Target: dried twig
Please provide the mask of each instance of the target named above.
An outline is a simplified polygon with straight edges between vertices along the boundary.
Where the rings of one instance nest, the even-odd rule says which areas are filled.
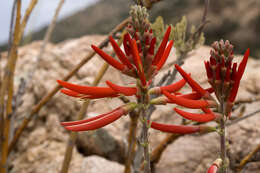
[[[245,166],[249,161],[250,163],[250,161],[253,157],[254,155],[260,151],[260,144],[258,144],[256,148],[242,159],[240,163],[237,167],[237,172],[240,172]]]
[[[17,142],[23,131],[31,120],[33,116],[39,112],[43,105],[45,105],[58,91],[61,87],[58,85],[56,85],[47,95],[40,100],[38,104],[33,107],[30,113],[23,121],[21,125],[16,132],[13,139],[12,140],[10,146],[9,144],[9,148],[8,152],[10,153],[14,147]],[[69,80],[72,76],[76,74],[80,68],[90,60],[95,54],[95,53],[93,50],[92,52],[88,54],[85,58],[83,58],[77,66],[70,71],[68,75],[63,78],[64,82],[65,81]],[[109,35],[113,35],[122,29],[122,28],[126,26],[129,21],[129,18],[128,18],[124,20],[119,24],[111,31]],[[109,40],[108,37],[105,40],[100,43],[99,48],[102,48],[106,46]]]

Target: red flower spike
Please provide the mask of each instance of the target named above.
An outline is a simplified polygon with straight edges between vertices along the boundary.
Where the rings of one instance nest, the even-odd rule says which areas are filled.
[[[188,134],[195,133],[200,131],[200,127],[199,126],[195,126],[179,125],[175,125],[165,124],[154,122],[151,123],[151,128],[162,131],[163,132],[173,133],[182,134]]]
[[[136,94],[137,92],[137,88],[135,87],[125,87],[114,84],[112,82],[108,81],[106,81],[106,84],[112,89],[116,92],[119,93],[124,94],[126,96],[131,96]]]
[[[212,102],[211,101],[201,100],[192,100],[188,99],[175,96],[164,90],[161,92],[169,99],[169,103],[174,103],[178,105],[193,109],[196,109],[205,107],[212,106]]]
[[[173,45],[173,40],[171,40],[164,52],[161,58],[158,63],[159,64],[156,64],[158,72],[161,68],[165,63],[167,59],[168,58]]]
[[[130,34],[128,33],[124,35],[123,44],[126,55],[129,56],[131,54],[130,45],[130,39],[131,41]]]
[[[97,87],[83,86],[74,84],[60,80],[57,80],[58,83],[65,88],[66,88],[78,93],[88,95],[101,96],[105,96],[103,97],[116,94],[118,93],[113,90],[113,89],[106,87]]]
[[[186,73],[181,67],[176,64],[175,63],[175,67],[182,76],[189,84],[192,88],[193,89],[197,92],[201,94],[201,96],[207,96],[209,93],[204,89],[196,82],[191,78],[191,76]]]
[[[202,98],[201,94],[200,94],[197,92],[191,92],[193,93],[183,94],[179,96],[176,97],[180,97],[193,100],[198,100]],[[213,88],[209,88],[205,90],[209,93],[213,93],[214,91],[214,89]]]
[[[94,120],[93,121],[81,124],[74,125],[70,126],[65,126],[66,129],[72,131],[82,131],[95,130],[99,128],[103,127],[115,121],[121,117],[121,116],[125,114],[123,113],[126,112],[122,109],[118,109],[112,113],[105,116],[101,118]]]
[[[115,109],[110,112],[106,113],[93,117],[82,120],[73,121],[69,122],[61,122],[61,125],[64,126],[69,126],[81,124],[93,121],[98,119],[103,118],[103,117],[113,113],[114,112],[118,109],[120,108],[120,107],[116,109]]]
[[[127,58],[116,42],[112,37],[113,36],[109,36],[109,39],[112,46],[114,50],[121,62],[125,65],[130,69],[134,68],[133,67],[131,63]]]
[[[150,55],[154,55],[155,46],[156,42],[156,37],[154,37],[151,41],[150,46],[148,50],[148,52]]]
[[[160,47],[159,47],[157,52],[152,62],[152,66],[153,65],[159,64],[158,63],[160,60],[163,54],[167,44],[170,34],[171,30],[171,26],[169,26],[165,34],[161,44],[160,43]]]
[[[138,49],[136,43],[137,42],[133,39],[131,42],[131,47],[133,55],[134,62],[137,69],[138,73],[139,76],[143,86],[146,86],[146,81],[145,77],[142,63],[141,59],[139,55]]]
[[[237,76],[240,81],[241,79],[243,74],[245,70],[245,69],[248,59],[250,51],[250,49],[248,48],[244,55],[244,57],[238,68],[237,74],[238,72]]]
[[[216,118],[215,114],[211,113],[201,114],[196,113],[192,113],[180,110],[181,109],[174,108],[175,112],[177,113],[186,119],[187,119],[198,122],[208,122],[216,119]]]
[[[122,64],[116,60],[112,57],[108,55],[100,49],[97,47],[93,45],[91,47],[93,48],[95,52],[99,54],[106,62],[115,68],[121,71],[123,71],[125,69],[125,65]]]

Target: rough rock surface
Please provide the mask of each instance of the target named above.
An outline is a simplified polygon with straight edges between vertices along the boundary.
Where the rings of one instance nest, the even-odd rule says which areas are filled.
[[[11,167],[13,173],[29,173],[58,172],[60,169],[68,137],[68,133],[59,125],[60,121],[76,119],[76,115],[80,108],[81,101],[57,93],[51,100],[38,114],[29,125],[11,156],[10,163]],[[20,123],[25,115],[31,110],[32,106],[48,93],[56,84],[56,79],[60,79],[66,75],[79,61],[89,53],[90,49],[90,44],[97,44],[103,40],[104,36],[86,36],[79,39],[65,41],[56,45],[49,44],[43,57],[30,80],[27,76],[30,70],[35,64],[35,59],[37,56],[40,48],[41,42],[35,42],[19,49],[19,59],[17,65],[15,84],[19,86],[19,79],[23,77],[27,79],[27,93],[23,98],[25,103],[17,110],[17,114],[15,118],[15,124]],[[215,134],[200,136],[185,136],[168,146],[160,161],[156,166],[156,172],[187,173],[185,172],[203,173],[212,161],[216,159],[219,151],[218,146],[218,136]],[[260,143],[260,117],[256,115],[230,127],[229,132],[231,152],[239,158],[246,155],[255,146]],[[250,59],[243,78],[237,99],[247,98],[251,98],[259,94],[260,88],[260,61]],[[114,169],[122,170],[122,167],[115,163],[108,162],[103,159],[96,156],[87,156],[83,155],[75,148],[70,169],[70,173],[76,173],[80,172],[84,169],[94,172],[99,172],[99,166],[104,163],[103,168],[111,168],[115,165]],[[201,47],[190,54],[183,68],[192,73],[193,78],[207,87],[206,77],[203,65],[203,61],[209,57],[209,47]],[[89,85],[97,73],[103,62],[99,57],[95,56],[92,60],[87,63],[70,81],[72,82]],[[129,118],[125,116],[114,123],[104,128],[121,145],[126,145],[126,137],[129,124]],[[122,104],[121,100],[115,99],[103,99],[91,102],[88,111],[88,116],[94,116],[98,114],[106,112]],[[152,118],[160,122],[175,123],[180,123],[181,119],[173,113],[172,106],[159,106]],[[105,85],[105,80],[110,80],[119,84],[129,84],[132,80],[120,74],[112,68],[109,68],[100,85]],[[166,135],[157,131],[151,130],[150,140],[153,149],[162,139]],[[248,166],[247,173],[255,173],[260,170],[260,163],[256,162]],[[252,104],[246,104],[246,114],[254,111],[259,108],[260,102],[256,102]],[[110,151],[111,146],[106,146],[106,141],[102,145],[109,148],[102,150],[101,154],[97,152],[87,153],[87,155],[97,154],[104,155],[109,158],[103,151]],[[167,63],[171,62],[176,58],[173,50]],[[157,80],[169,70],[165,69],[157,76]],[[237,61],[240,62],[242,56],[237,56]],[[189,86],[185,86],[184,91],[190,90]],[[6,58],[6,53],[2,53],[2,57]],[[1,69],[3,69],[3,60],[1,63]],[[84,145],[89,145],[86,141]],[[112,49],[107,48],[108,51]]]

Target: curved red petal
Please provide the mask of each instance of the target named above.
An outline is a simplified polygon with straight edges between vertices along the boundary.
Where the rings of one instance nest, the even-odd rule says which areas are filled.
[[[93,95],[97,96],[112,95],[117,94],[117,92],[116,92],[112,89],[108,87],[97,87],[83,86],[74,84],[60,80],[57,80],[58,83],[65,88],[66,88],[78,93],[88,95]]]
[[[131,48],[135,65],[137,69],[137,71],[143,86],[147,85],[146,84],[146,81],[144,73],[143,65],[141,59],[139,55],[139,53],[136,42],[134,39],[131,42]]]
[[[241,79],[243,74],[245,70],[245,69],[248,59],[250,51],[250,49],[248,48],[244,55],[243,59],[238,68],[237,74],[238,72],[237,76],[239,79],[240,81]]]
[[[163,123],[152,122],[151,124],[151,128],[165,132],[172,133],[182,134],[186,134],[195,133],[200,131],[200,127],[198,126],[194,126],[178,125],[162,124]]]
[[[64,127],[68,130],[75,131],[83,131],[94,130],[105,126],[115,121],[121,117],[126,112],[122,109],[117,109],[117,110],[101,118],[94,120],[93,121],[81,124],[74,125],[70,126],[66,126]]]
[[[110,37],[109,35],[109,39],[112,46],[115,52],[122,63],[126,65],[129,69],[132,69],[133,67],[131,63],[127,58],[116,42],[111,35]]]
[[[169,103],[174,103],[179,105],[182,106],[193,109],[196,109],[210,106],[209,102],[208,102],[205,100],[194,100],[178,97],[174,95],[173,95],[168,92],[164,90],[161,92],[169,99]]]
[[[150,46],[148,50],[148,52],[150,55],[154,55],[155,46],[156,42],[156,37],[154,37],[151,41]]]
[[[130,47],[130,37],[129,33],[125,34],[124,37],[123,44],[126,55],[129,56],[131,52]]]
[[[201,94],[200,94],[197,92],[193,92],[191,93],[179,95],[176,97],[180,97],[188,99],[197,100],[201,99],[202,98]],[[212,88],[207,88],[206,91],[210,93],[213,93],[214,91],[214,89]]]
[[[201,87],[198,83],[193,80],[190,75],[187,74],[181,67],[176,64],[175,63],[175,67],[182,76],[189,84],[192,88],[193,89],[199,93],[203,96],[207,94],[207,91]]]
[[[93,48],[96,53],[100,55],[100,57],[101,57],[109,64],[115,68],[121,71],[123,71],[125,69],[125,65],[122,64],[109,55],[107,54],[103,51],[97,47],[93,45],[91,47]]]
[[[130,96],[135,95],[137,91],[137,88],[135,87],[126,87],[117,85],[109,81],[106,81],[107,85],[112,89],[118,93],[125,94],[123,95]]]
[[[61,125],[64,126],[69,126],[81,124],[93,121],[101,118],[108,115],[113,113],[114,112],[118,109],[120,108],[117,108],[115,109],[110,112],[106,113],[93,117],[82,120],[73,121],[69,122],[61,122]]]
[[[192,113],[180,110],[181,109],[174,108],[175,112],[177,113],[186,119],[187,119],[198,122],[208,122],[214,120],[215,120],[216,116],[213,114],[204,114]]]
[[[83,95],[79,93],[68,89],[62,89],[59,91],[66,95],[79,98]]]
[[[157,52],[152,62],[152,65],[158,64],[158,63],[160,60],[163,54],[167,44],[170,34],[171,30],[171,26],[169,26],[160,45],[160,47],[159,47]]]
[[[165,86],[160,87],[161,91],[164,90],[165,90],[171,93],[174,92],[178,91],[179,90],[186,84],[186,80],[184,79],[182,79],[172,84]]]
[[[161,58],[157,64],[156,64],[158,72],[160,70],[165,63],[167,59],[168,58],[173,45],[173,40],[171,40],[164,52]]]

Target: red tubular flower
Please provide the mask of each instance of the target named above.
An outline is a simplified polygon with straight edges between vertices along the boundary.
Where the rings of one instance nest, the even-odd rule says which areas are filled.
[[[114,40],[112,36],[109,36],[109,39],[112,46],[114,50],[121,62],[125,65],[130,69],[134,68],[133,67],[131,63],[127,58],[123,52],[117,44],[115,40]]]
[[[124,111],[123,109],[119,109],[115,111],[114,112],[103,117],[86,123],[80,124],[69,126],[64,126],[67,130],[76,131],[83,131],[94,130],[105,126],[115,121],[121,117],[123,114],[124,116]]]
[[[157,52],[152,62],[152,66],[153,65],[159,64],[158,63],[160,60],[165,50],[170,34],[171,30],[171,27],[169,26],[165,34],[161,44],[160,43],[160,47],[159,47]]]
[[[107,85],[116,92],[119,93],[124,94],[126,96],[131,96],[136,94],[137,92],[137,88],[135,87],[125,87],[114,84],[112,82],[108,81],[106,81]]]
[[[97,87],[83,86],[74,84],[60,80],[57,80],[58,83],[65,88],[66,88],[74,92],[76,92],[80,94],[83,94],[87,96],[91,95],[95,96],[106,97],[118,94],[113,89],[106,87]],[[71,94],[73,95],[72,92]]]
[[[95,99],[107,97],[116,97],[120,96],[117,94],[113,94],[109,95],[111,94],[107,95],[109,94],[100,95],[96,96],[98,95],[87,95],[81,94],[77,92],[67,89],[61,89],[60,91],[64,94],[69,96],[83,99]]]
[[[186,112],[176,108],[174,108],[175,112],[177,113],[186,119],[187,119],[198,122],[208,122],[216,119],[216,115],[212,113],[201,114],[195,113]]]
[[[68,126],[77,125],[93,121],[104,117],[105,116],[109,115],[116,111],[116,110],[120,108],[120,107],[116,109],[115,109],[110,112],[106,113],[90,118],[84,119],[85,120],[80,120],[69,122],[61,122],[61,125],[64,126]]]
[[[192,88],[193,89],[197,92],[201,94],[203,96],[207,96],[209,93],[204,89],[196,82],[191,78],[191,76],[186,73],[181,67],[176,64],[175,63],[175,67],[177,70],[182,76],[189,84]]]
[[[156,64],[158,72],[160,70],[163,65],[164,65],[166,61],[169,56],[171,49],[173,45],[173,40],[171,40],[164,52],[161,58],[157,64]]]
[[[151,41],[150,46],[148,50],[148,52],[150,55],[154,55],[154,51],[156,42],[156,37],[154,37]]]
[[[161,92],[169,99],[169,103],[174,103],[179,105],[182,106],[193,109],[203,108],[204,107],[208,107],[212,105],[212,103],[208,101],[204,100],[192,100],[188,99],[175,96],[164,90]]]
[[[179,80],[179,81],[169,85],[165,86],[151,88],[149,92],[152,94],[158,94],[158,95],[162,93],[162,90],[165,90],[171,93],[175,92],[181,89],[186,83],[187,82],[183,79],[181,80]]]
[[[198,132],[202,133],[215,131],[216,129],[213,127],[206,126],[204,125],[196,126],[178,125],[162,124],[163,123],[152,122],[151,124],[151,128],[164,132],[172,133],[183,134],[189,134]]]
[[[214,77],[213,76],[212,70],[208,61],[204,61],[205,66],[207,74],[208,79],[210,80]]]
[[[139,53],[136,42],[133,38],[133,40],[131,40],[131,48],[133,55],[134,62],[137,69],[137,71],[143,86],[146,86],[146,81],[144,73],[143,65],[141,59],[139,55]]]
[[[178,97],[194,100],[198,100],[202,98],[201,94],[200,94],[197,92],[191,92],[193,93],[184,94],[176,96]],[[209,88],[205,90],[210,93],[210,94],[214,92],[214,89],[213,88]]]
[[[213,164],[214,165],[211,165],[209,169],[208,168],[207,173],[217,173],[218,169],[217,165]]]
[[[207,173],[217,173],[218,169],[219,169],[221,164],[222,164],[222,160],[220,158],[216,160],[210,167],[207,171]]]
[[[62,89],[59,91],[66,95],[79,98],[82,97],[82,94],[79,93],[68,89]]]
[[[235,99],[237,94],[240,82],[240,81],[245,70],[245,69],[248,59],[250,51],[248,48],[247,51],[246,51],[243,59],[238,68],[237,72],[235,76],[235,82],[231,90],[228,101],[232,103],[233,102],[234,102]]]
[[[127,56],[129,56],[131,51],[130,48],[131,50],[130,45],[130,41],[131,39],[129,33],[128,33],[124,35],[123,43],[125,52]]]
[[[120,71],[126,70],[124,69],[127,67],[116,60],[112,57],[106,54],[104,51],[93,45],[91,46],[96,53],[97,53],[109,64]]]
[[[122,116],[133,110],[136,106],[137,105],[132,103],[124,106],[122,106],[109,113],[100,115],[94,118],[80,121],[73,122],[71,123],[72,125],[69,124],[64,122],[65,126],[64,126],[67,130],[76,131],[85,131],[94,130],[105,126],[117,120],[118,119]]]

